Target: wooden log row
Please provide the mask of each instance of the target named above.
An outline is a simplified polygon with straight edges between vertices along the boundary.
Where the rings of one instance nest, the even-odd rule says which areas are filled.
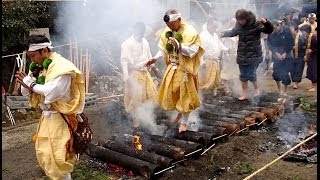
[[[106,162],[110,163],[138,172],[145,177],[149,178],[153,176],[154,173],[160,170],[160,168],[156,165],[127,155],[114,151],[113,151],[104,147],[100,146],[90,143],[86,151],[86,153],[90,156],[94,158],[97,158]]]
[[[141,160],[149,162],[163,168],[167,167],[172,164],[173,160],[167,157],[158,155],[158,154],[151,153],[147,151],[143,150],[138,150],[133,146],[126,146],[125,144],[113,141],[104,141],[100,140],[99,143],[99,145],[108,149],[127,155],[131,157],[137,158]]]
[[[162,143],[156,142],[151,142],[147,140],[144,139],[144,137],[141,137],[141,139],[142,149],[149,152],[156,153],[156,154],[170,158],[176,161],[182,160],[183,159],[185,154],[187,154],[185,149],[184,149],[180,147]],[[132,135],[126,134],[115,134],[113,137],[115,142],[122,144],[124,144],[127,146],[134,146],[133,142]]]
[[[186,149],[187,153],[189,153],[196,150],[203,148],[203,145],[201,144],[190,141],[181,140],[168,137],[161,136],[157,135],[154,135],[139,131],[140,132],[136,132],[136,134],[142,137],[147,140],[154,141],[158,142],[175,146],[178,146],[183,148]]]

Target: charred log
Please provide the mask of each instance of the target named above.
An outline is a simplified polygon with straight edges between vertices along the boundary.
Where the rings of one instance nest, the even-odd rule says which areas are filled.
[[[159,155],[164,156],[170,158],[174,160],[179,160],[183,159],[184,155],[186,152],[186,150],[180,147],[157,142],[152,142],[148,139],[144,137],[141,137],[141,139],[142,149],[143,149],[149,152],[153,152]],[[123,134],[115,134],[114,137],[114,141],[119,143],[123,143],[127,145],[128,145],[132,144],[132,140],[131,136],[133,135]]]
[[[215,112],[211,109],[202,109],[204,110],[200,110],[200,114],[198,115],[205,115],[206,113],[206,116],[219,117],[226,117],[240,119],[244,118],[245,115],[241,114],[231,113],[225,113]]]
[[[108,149],[101,146],[93,145],[95,144],[90,143],[87,149],[87,154],[92,157],[100,159],[106,162],[110,163],[126,168],[133,170],[135,170],[145,177],[150,178],[155,172],[159,170],[159,168],[154,164],[134,158],[124,154],[114,151]]]
[[[126,146],[125,144],[117,142],[111,141],[106,141],[102,143],[100,140],[101,146],[102,146],[108,149],[121,153],[125,154],[132,157],[137,158],[144,161],[150,162],[150,163],[158,165],[160,167],[168,167],[171,163],[172,161],[173,160],[167,157],[161,156],[157,154],[151,153],[147,151],[143,150],[137,150],[135,147],[131,146]]]
[[[251,117],[255,119],[255,123],[262,123],[265,127],[267,124],[267,122],[268,118],[266,113],[262,112],[255,112],[251,114],[246,117]]]
[[[272,123],[276,121],[276,119],[277,109],[268,107],[261,107],[259,110],[259,112],[262,112],[266,114],[268,119],[269,119],[268,122],[268,123]]]
[[[144,139],[148,139],[152,141],[157,141],[155,142],[163,143],[175,146],[181,147],[186,150],[186,153],[189,153],[198,149],[202,148],[203,146],[202,144],[196,143],[194,142],[181,140],[173,138],[161,136],[155,135],[150,134],[142,132],[136,132],[137,135],[144,137]]]
[[[173,137],[182,140],[190,141],[194,142],[199,143],[205,146],[211,142],[211,140],[214,136],[211,134],[203,132],[198,132],[187,130],[187,131],[179,133],[178,131],[175,131]]]

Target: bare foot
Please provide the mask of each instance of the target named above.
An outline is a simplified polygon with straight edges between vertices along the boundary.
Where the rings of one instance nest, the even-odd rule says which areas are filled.
[[[260,94],[260,90],[259,89],[255,89],[254,92],[254,97],[261,95]]]
[[[182,117],[182,113],[178,113],[178,114],[175,119],[172,119],[171,122],[173,124],[177,123]]]
[[[293,85],[293,89],[298,89],[298,86],[297,85]]]
[[[181,123],[179,127],[179,133],[183,132],[187,130],[187,125],[183,123]]]
[[[242,101],[247,99],[247,97],[242,95],[242,96],[239,97],[238,100]]]
[[[306,89],[309,90],[315,87],[311,86]]]
[[[315,92],[316,90],[316,88],[314,86],[313,88],[306,90],[309,92]]]

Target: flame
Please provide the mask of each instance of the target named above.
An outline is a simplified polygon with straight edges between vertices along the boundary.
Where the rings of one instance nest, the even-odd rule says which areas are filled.
[[[140,142],[140,136],[136,135],[133,136],[133,141],[134,145],[137,150],[142,150],[142,144]]]

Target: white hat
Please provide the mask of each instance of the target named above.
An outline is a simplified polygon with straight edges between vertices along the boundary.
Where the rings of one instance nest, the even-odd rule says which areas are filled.
[[[316,14],[314,13],[310,13],[308,16],[308,18],[312,18],[316,19]]]

